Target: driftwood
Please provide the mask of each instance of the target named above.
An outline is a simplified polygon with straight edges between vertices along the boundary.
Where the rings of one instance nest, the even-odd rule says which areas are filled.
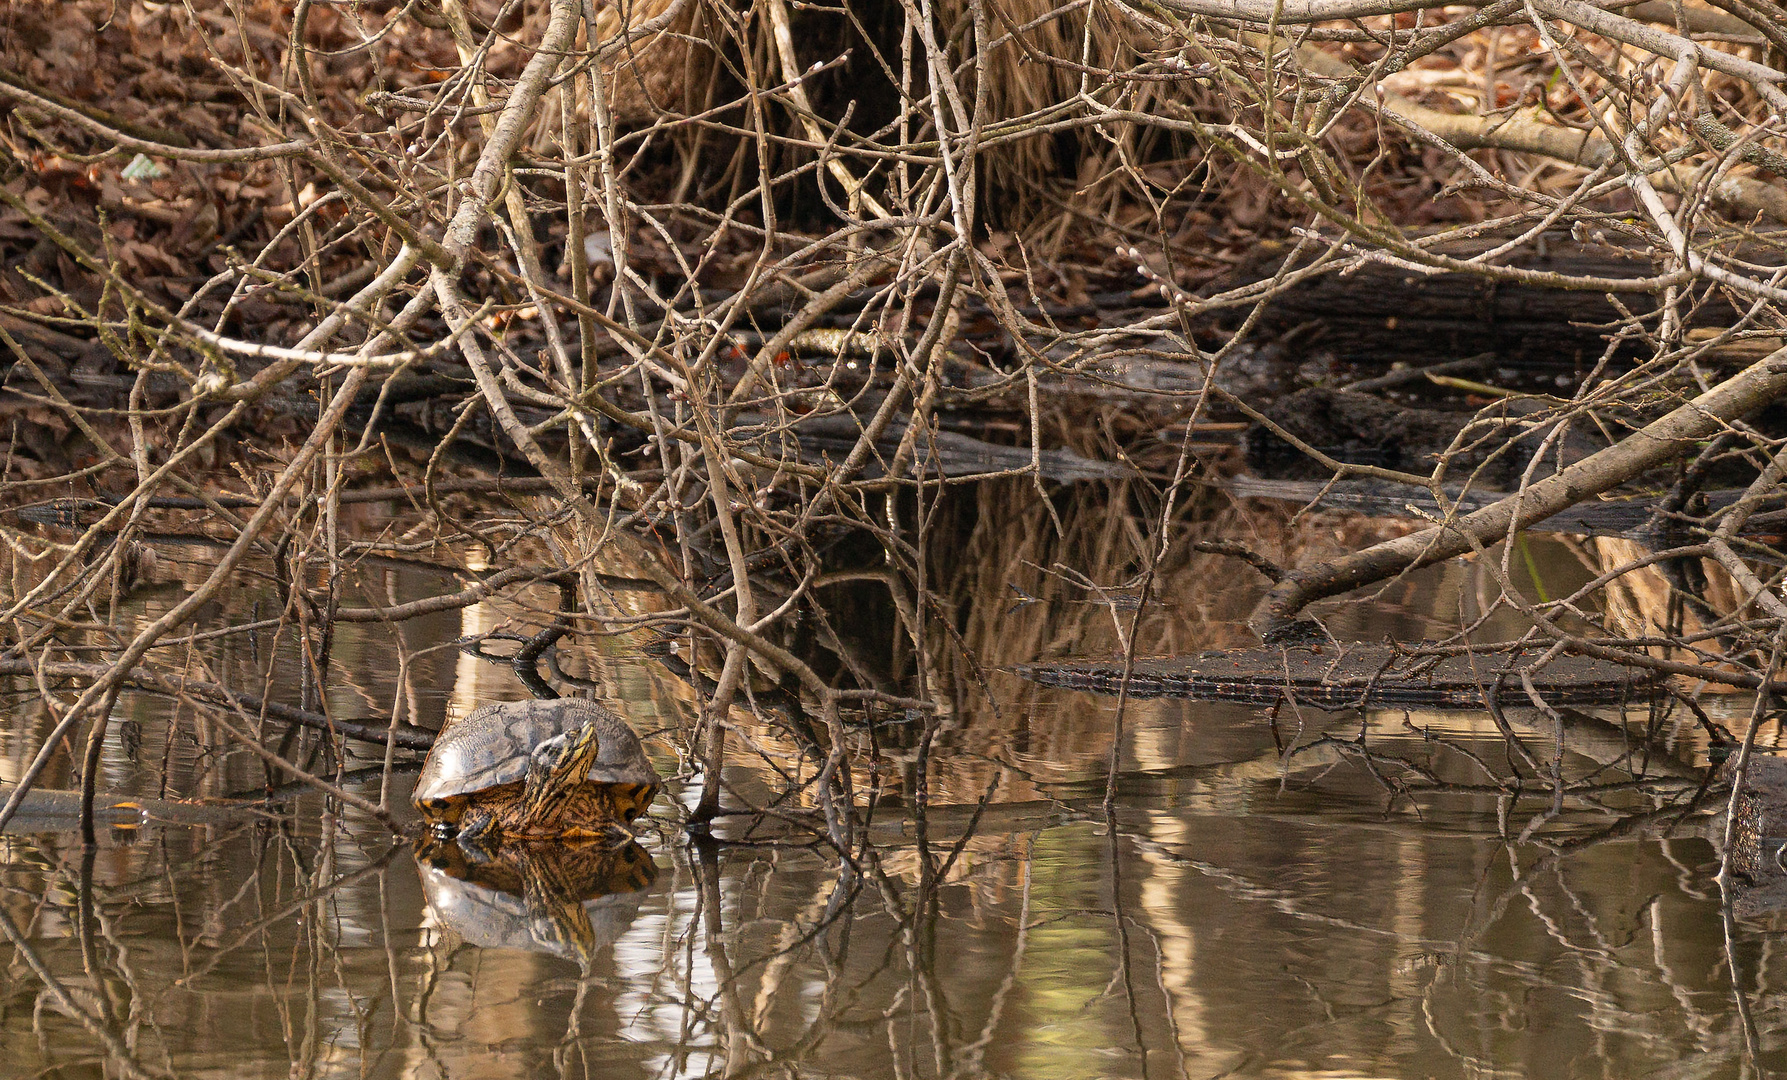
[[[1783,849],[1787,847],[1787,761],[1757,752],[1749,757],[1734,805],[1728,861],[1735,878],[1732,882],[1732,908],[1739,917],[1754,917],[1787,908],[1787,865],[1782,862]]]
[[[1267,480],[1241,476],[1224,481],[1223,488],[1234,497],[1292,501],[1320,509],[1349,510],[1375,517],[1441,516],[1447,512],[1466,513],[1480,510],[1510,496],[1510,492],[1491,490],[1456,490],[1448,493],[1448,506],[1443,506],[1428,493],[1373,481],[1346,481],[1328,484],[1313,481]],[[1620,537],[1644,542],[1657,540],[1671,521],[1680,521],[1682,516],[1671,511],[1665,498],[1647,496],[1583,502],[1527,527],[1528,531],[1585,536]],[[1787,527],[1787,492],[1768,501],[1769,509],[1750,515],[1741,531],[1742,535],[1775,535]],[[1706,492],[1701,516],[1715,516],[1734,505],[1745,493],[1737,488]]]
[[[1605,349],[1607,326],[1655,310],[1655,296],[1640,287],[1618,295],[1499,280],[1465,273],[1425,273],[1386,263],[1371,263],[1345,275],[1321,275],[1279,292],[1268,306],[1261,328],[1272,334],[1315,325],[1321,332],[1314,344],[1344,360],[1419,360],[1494,351],[1499,362],[1564,367],[1590,366]],[[1499,260],[1502,265],[1576,278],[1635,279],[1658,273],[1652,252],[1603,242],[1583,243],[1560,231],[1545,234],[1544,241]],[[1235,275],[1242,282],[1269,279],[1286,263],[1286,246],[1263,243]],[[1693,325],[1729,327],[1739,314],[1721,299],[1704,304],[1695,314]],[[1463,260],[1495,247],[1501,238],[1481,237],[1443,245],[1441,252]]]
[[[1787,761],[1757,753],[1749,758],[1741,791],[1738,795],[1732,840],[1731,869],[1754,883],[1774,879],[1787,883],[1787,867],[1781,863],[1782,847],[1787,841]]]
[[[1506,398],[1479,412],[1406,407],[1357,391],[1307,388],[1269,403],[1259,410],[1279,431],[1256,425],[1243,438],[1251,468],[1264,475],[1287,478],[1328,478],[1328,470],[1285,442],[1278,432],[1286,433],[1338,461],[1428,475],[1443,456],[1449,477],[1461,482],[1467,477],[1478,487],[1512,487],[1527,470],[1535,453],[1545,453],[1544,465],[1569,464],[1607,446],[1599,427],[1585,423],[1570,425],[1557,446],[1552,444],[1558,402],[1536,398]],[[1599,419],[1610,430],[1632,424],[1632,409],[1608,410]]]
[[[97,824],[116,829],[128,829],[160,825],[216,825],[240,822],[266,814],[267,804],[258,802],[196,803],[164,799],[103,796],[94,801],[93,816]],[[79,791],[33,789],[27,793],[6,831],[17,833],[72,832],[81,827],[82,797]],[[11,793],[9,789],[0,789],[0,799]]]
[[[1249,624],[1269,643],[1279,639],[1307,604],[1388,578],[1408,568],[1435,563],[1488,544],[1576,506],[1687,453],[1697,443],[1721,433],[1726,425],[1787,394],[1787,352],[1786,348],[1757,363],[1608,448],[1537,481],[1519,493],[1484,508],[1330,562],[1291,571],[1278,581],[1256,607]]]
[[[1166,696],[1267,705],[1286,701],[1330,711],[1372,705],[1414,705],[1437,708],[1481,708],[1487,700],[1526,703],[1522,673],[1549,705],[1607,704],[1655,694],[1660,688],[1642,672],[1607,662],[1572,656],[1556,656],[1541,667],[1535,665],[1543,652],[1531,650],[1510,653],[1421,656],[1379,645],[1349,644],[1325,650],[1263,648],[1208,652],[1199,655],[1135,659],[1127,693],[1134,698]],[[1118,659],[1068,659],[1015,667],[1021,677],[1046,685],[1111,694],[1120,693],[1124,664]]]
[[[938,431],[919,436],[915,445],[915,460],[905,472],[929,478],[948,478],[1025,469],[1033,465],[1032,451],[1026,447],[997,445],[956,432]],[[842,414],[801,421],[794,429],[799,438],[803,461],[823,461],[827,455],[838,457],[848,453],[862,433],[865,424],[851,416]],[[1038,450],[1034,461],[1044,479],[1059,482],[1125,478],[1135,474],[1129,466],[1089,459],[1067,449]],[[882,462],[892,458],[907,435],[907,423],[896,419],[874,443]],[[884,475],[879,462],[867,466],[863,474],[867,479]]]

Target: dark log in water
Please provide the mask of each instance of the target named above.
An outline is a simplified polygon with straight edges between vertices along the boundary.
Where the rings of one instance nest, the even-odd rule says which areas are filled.
[[[1444,508],[1421,489],[1373,480],[1331,482],[1260,479],[1241,475],[1224,481],[1223,488],[1235,497],[1282,500],[1333,510],[1350,510],[1374,517],[1414,517],[1416,512],[1437,518],[1449,513],[1465,514],[1487,507],[1511,495],[1508,491],[1475,489],[1450,493],[1451,504]],[[1656,540],[1667,521],[1666,500],[1657,496],[1584,502],[1524,527],[1529,531],[1589,536],[1616,536],[1643,541]],[[1778,496],[1764,502],[1765,509],[1750,516],[1744,523],[1745,536],[1773,535],[1787,527],[1787,512]],[[1705,502],[1695,519],[1710,519],[1732,506],[1745,493],[1737,488],[1705,492]]]
[[[1315,325],[1323,331],[1315,343],[1343,359],[1379,362],[1399,358],[1428,362],[1435,356],[1464,356],[1494,350],[1500,362],[1568,369],[1592,364],[1606,346],[1606,327],[1626,316],[1622,308],[1639,315],[1654,310],[1655,298],[1639,288],[1610,300],[1608,294],[1505,281],[1464,273],[1422,273],[1400,266],[1375,262],[1344,276],[1329,274],[1295,285],[1272,299],[1261,325],[1268,333]],[[1546,234],[1542,242],[1510,254],[1497,263],[1562,276],[1637,280],[1656,273],[1651,252],[1610,242],[1580,243],[1563,230]],[[1253,259],[1237,271],[1238,283],[1271,278],[1285,262],[1285,245],[1259,244]],[[1505,237],[1489,236],[1454,242],[1439,249],[1445,255],[1468,259],[1498,245]],[[1695,325],[1730,326],[1738,318],[1729,305],[1717,301],[1695,311]]]
[[[1741,917],[1753,917],[1787,908],[1787,865],[1782,862],[1783,849],[1787,846],[1787,762],[1758,751],[1749,758],[1742,788],[1736,800],[1729,864],[1736,877],[1733,886],[1733,910]]]
[[[1524,670],[1538,693],[1551,705],[1610,704],[1658,693],[1660,685],[1639,670],[1588,658],[1561,655],[1536,668],[1543,650],[1447,656],[1413,655],[1382,645],[1360,643],[1321,650],[1264,648],[1209,652],[1191,656],[1137,658],[1130,678],[1129,695],[1137,697],[1165,696],[1269,705],[1285,701],[1331,711],[1377,704],[1449,708],[1481,708],[1492,694],[1499,703],[1530,704],[1521,678]],[[1014,667],[1018,675],[1041,684],[1108,694],[1120,692],[1124,662],[1114,659],[1068,659]]]
[[[1751,881],[1787,879],[1787,869],[1781,862],[1782,847],[1787,838],[1787,762],[1758,752],[1750,757],[1736,805],[1736,823],[1732,838],[1731,869]]]
[[[211,802],[203,803],[154,798],[101,795],[94,802],[94,816],[96,824],[116,829],[128,829],[164,825],[228,825],[268,815],[274,804],[263,801]],[[3,831],[18,834],[77,831],[80,827],[82,793],[68,790],[34,789],[26,793],[18,811]],[[10,795],[13,789],[10,785],[0,789],[0,801]]]
[[[1001,446],[955,432],[937,431],[922,436],[915,442],[915,461],[902,473],[930,478],[957,478],[971,475],[1021,470],[1033,465],[1031,448],[1023,446]],[[792,429],[799,439],[803,460],[819,462],[825,454],[839,459],[854,447],[868,419],[846,414],[804,418]],[[1119,479],[1135,475],[1128,465],[1092,460],[1067,449],[1039,450],[1035,462],[1045,480],[1068,483],[1084,480]],[[862,475],[871,479],[886,475],[881,463],[896,454],[908,431],[905,418],[895,420],[875,444],[881,460],[866,467]]]

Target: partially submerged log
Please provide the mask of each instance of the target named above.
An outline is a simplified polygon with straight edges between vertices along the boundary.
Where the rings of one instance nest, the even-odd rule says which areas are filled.
[[[1612,704],[1656,695],[1662,688],[1645,671],[1584,657],[1558,656],[1537,667],[1544,650],[1438,656],[1421,655],[1377,644],[1346,644],[1333,649],[1257,648],[1137,659],[1130,674],[1128,694],[1133,697],[1176,697],[1265,705],[1287,702],[1326,710],[1401,705],[1435,708],[1482,708],[1487,701],[1529,705],[1522,674],[1550,706]],[[1019,666],[1013,669],[1022,677],[1041,684],[1108,694],[1121,692],[1124,662],[1118,659],[1067,659]]]
[[[120,830],[159,826],[208,826],[227,825],[270,816],[274,804],[265,801],[231,800],[195,802],[156,798],[102,795],[94,800],[93,814],[96,824]],[[34,788],[26,793],[17,812],[1,831],[13,834],[31,834],[78,831],[81,827],[82,795],[79,791]],[[12,786],[0,787],[0,802],[13,792]]]
[[[1312,508],[1353,511],[1373,517],[1440,517],[1447,513],[1470,513],[1484,508],[1512,494],[1506,491],[1477,489],[1448,492],[1449,505],[1442,507],[1431,495],[1418,489],[1374,480],[1327,482],[1263,479],[1238,475],[1223,482],[1222,488],[1236,498],[1279,500],[1300,503]],[[1639,497],[1586,501],[1525,527],[1525,531],[1588,536],[1622,537],[1640,541],[1656,540],[1666,521],[1680,518],[1667,512],[1664,497]],[[1764,502],[1765,509],[1748,516],[1741,533],[1751,536],[1774,536],[1787,527],[1787,492]],[[1697,508],[1696,517],[1712,518],[1734,505],[1745,492],[1737,488],[1706,492],[1704,505]]]
[[[1728,864],[1735,877],[1731,883],[1733,911],[1741,917],[1754,917],[1787,908],[1787,865],[1782,862],[1783,849],[1787,846],[1787,761],[1759,752],[1750,755],[1735,806],[1735,819],[1731,833]]]
[[[1535,453],[1543,451],[1551,468],[1578,461],[1609,444],[1600,427],[1583,424],[1570,425],[1557,447],[1552,445],[1552,429],[1561,421],[1552,413],[1558,403],[1529,398],[1509,398],[1477,413],[1406,407],[1365,393],[1309,387],[1265,404],[1260,413],[1291,435],[1338,461],[1386,468],[1426,475],[1444,455],[1449,476],[1460,482],[1468,478],[1478,487],[1510,487],[1519,482]],[[1273,477],[1327,479],[1330,470],[1258,424],[1243,438],[1251,468]],[[1595,419],[1612,433],[1632,425],[1631,409],[1603,410]]]
[[[1749,880],[1758,883],[1771,879],[1787,882],[1787,868],[1781,861],[1783,847],[1787,842],[1787,761],[1758,753],[1750,755],[1736,803],[1736,821],[1732,837],[1731,870]]]
[[[1464,273],[1427,273],[1387,263],[1370,263],[1344,276],[1327,273],[1291,287],[1273,297],[1261,325],[1269,333],[1316,325],[1322,332],[1316,344],[1345,360],[1413,359],[1426,363],[1436,356],[1463,356],[1491,350],[1501,363],[1531,363],[1568,368],[1591,365],[1604,349],[1609,326],[1655,309],[1655,298],[1639,288],[1617,295],[1495,280]],[[1654,252],[1606,242],[1582,243],[1561,230],[1546,234],[1530,247],[1495,260],[1497,264],[1574,278],[1639,279],[1658,273]],[[1236,274],[1236,284],[1271,278],[1285,263],[1288,245],[1264,243]],[[1739,320],[1737,311],[1716,298],[1694,311],[1695,326],[1730,326]],[[1505,237],[1487,236],[1445,244],[1438,251],[1465,260],[1500,245]]]
[[[915,441],[913,456],[901,476],[919,476],[929,479],[951,478],[1024,469],[1036,464],[1043,479],[1065,483],[1087,480],[1128,478],[1135,473],[1128,465],[1092,460],[1065,448],[1038,451],[1033,462],[1031,448],[1018,446],[1000,446],[956,432],[939,430],[920,435]],[[856,445],[866,422],[848,413],[802,419],[793,429],[799,440],[803,460],[817,463],[829,457],[839,461]],[[906,419],[896,419],[875,443],[879,460],[870,463],[861,474],[870,480],[885,475],[883,463],[895,456],[907,433]]]

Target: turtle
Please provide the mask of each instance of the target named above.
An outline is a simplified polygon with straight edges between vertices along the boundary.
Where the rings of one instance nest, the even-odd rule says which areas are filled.
[[[637,736],[624,720],[603,706],[579,698],[497,703],[480,708],[443,731],[423,764],[412,801],[441,836],[456,835],[462,844],[479,845],[514,840],[542,840],[596,837],[632,839],[626,824],[647,809],[662,785]]]

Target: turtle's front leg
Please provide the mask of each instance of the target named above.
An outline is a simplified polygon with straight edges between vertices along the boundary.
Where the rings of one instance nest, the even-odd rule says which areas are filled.
[[[498,838],[498,831],[494,827],[496,823],[496,816],[488,810],[480,808],[468,808],[458,822],[457,837],[461,842],[481,846]]]
[[[506,832],[497,822],[494,814],[487,810],[471,809],[461,819],[457,840],[459,849],[472,864],[491,863],[504,838]]]

